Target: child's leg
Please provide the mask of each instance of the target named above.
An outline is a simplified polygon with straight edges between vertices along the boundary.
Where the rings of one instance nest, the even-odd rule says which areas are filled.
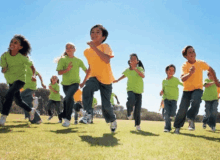
[[[102,112],[106,122],[108,123],[112,122],[116,120],[113,110],[112,106],[111,108],[110,96],[111,98],[112,88],[112,84],[108,85],[102,84],[100,83],[101,100],[102,102]]]
[[[179,128],[183,126],[186,118],[186,114],[189,106],[190,105],[191,93],[192,92],[188,92],[184,91],[182,97],[178,112],[177,113],[175,120],[174,125],[175,128]]]
[[[135,94],[135,100],[136,98],[134,113],[135,126],[139,126],[141,122],[141,117],[140,117],[142,102],[142,94]]]
[[[29,107],[33,108],[31,107],[34,107],[32,105],[33,97],[32,96],[33,90],[29,89],[27,89],[22,92],[21,93],[21,97],[24,102],[29,105]],[[24,110],[25,116],[25,118],[28,118],[29,116],[29,112],[28,112]]]
[[[203,117],[203,123],[206,124],[207,124],[210,116],[210,115],[211,101],[205,101],[205,113]]]
[[[71,120],[71,116],[74,103],[74,101],[73,96],[78,89],[79,88],[79,84],[77,83],[67,86],[63,86],[64,92],[66,96],[65,95],[64,102],[64,111],[62,112],[66,112],[63,114],[65,114],[65,118],[70,121]]]
[[[51,111],[52,106],[51,108],[52,104],[53,106],[53,101],[51,100],[49,100],[47,106],[47,107],[48,114],[51,118],[53,115]]]
[[[201,96],[202,98],[203,91],[199,89],[195,90],[194,90],[191,95],[191,101],[192,101],[190,109],[187,111],[187,118],[191,119],[189,120],[194,120],[199,111],[201,100]]]
[[[99,87],[99,83],[97,79],[94,77],[90,78],[86,83],[86,85],[83,89],[83,102],[84,110],[89,114],[93,113],[92,112],[92,107],[93,95],[95,91],[98,91]]]
[[[216,126],[216,120],[218,112],[217,108],[218,106],[218,100],[213,100],[215,101],[210,101],[212,102],[210,112],[210,116],[208,122],[208,124],[211,128]]]
[[[171,115],[171,111],[172,105],[171,100],[169,100],[165,99],[164,102],[164,115],[165,125],[164,129],[166,129],[170,131],[171,129],[171,121],[170,117]]]
[[[126,105],[127,107],[127,115],[128,117],[131,116],[131,112],[133,111],[133,107],[135,104],[135,99],[136,101],[135,94],[135,93],[131,91],[128,91],[127,94],[128,96]]]
[[[60,120],[62,120],[62,118],[60,116],[61,113],[60,108],[60,101],[55,101],[55,109],[57,113],[59,121]]]
[[[77,121],[78,121],[78,114],[76,110],[75,109],[74,120]]]

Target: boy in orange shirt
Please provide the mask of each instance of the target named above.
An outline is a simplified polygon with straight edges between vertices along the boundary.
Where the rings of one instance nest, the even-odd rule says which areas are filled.
[[[90,47],[84,51],[84,54],[88,62],[89,66],[86,76],[84,80],[80,85],[81,89],[83,87],[86,82],[86,86],[83,89],[83,104],[84,108],[86,111],[86,115],[89,124],[92,119],[92,104],[94,92],[100,90],[101,94],[102,106],[102,112],[105,119],[107,123],[111,123],[110,127],[111,131],[111,132],[115,132],[117,125],[116,118],[113,112],[113,108],[111,106],[110,99],[112,91],[112,84],[114,80],[113,74],[111,69],[110,60],[110,59],[114,57],[113,53],[109,45],[102,43],[107,39],[108,33],[108,31],[101,25],[96,25],[92,27],[90,31],[91,41],[87,43]]]
[[[187,59],[187,62],[184,63],[182,67],[182,72],[181,79],[183,83],[184,88],[182,97],[178,112],[175,119],[174,125],[175,129],[174,133],[179,134],[180,127],[183,127],[186,117],[186,115],[189,120],[189,130],[195,130],[194,120],[196,116],[198,113],[200,107],[201,99],[203,92],[203,72],[204,70],[208,70],[211,75],[213,75],[214,80],[216,84],[220,86],[220,85],[215,75],[214,71],[208,64],[203,61],[199,60],[196,60],[196,54],[194,48],[191,46],[187,46],[183,49],[182,53],[183,57]],[[190,109],[189,108],[188,110],[189,106],[191,106]]]

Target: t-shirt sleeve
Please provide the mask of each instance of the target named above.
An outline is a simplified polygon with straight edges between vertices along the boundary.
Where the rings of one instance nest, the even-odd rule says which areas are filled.
[[[189,72],[186,66],[186,64],[183,64],[182,68],[182,72],[181,75],[183,75]]]
[[[112,58],[114,57],[114,55],[109,45],[107,44],[103,44],[102,47],[104,53],[108,55]]]
[[[6,52],[2,54],[0,60],[0,66],[4,68],[5,67],[7,67],[6,57],[4,56],[6,56]]]
[[[183,86],[183,83],[177,78],[176,77],[177,81],[177,84]]]
[[[57,71],[65,70],[64,69],[64,62],[63,58],[60,58],[59,62],[58,60],[58,64],[56,70]]]
[[[138,70],[143,74],[145,74],[144,69],[142,67],[138,67]]]
[[[210,80],[206,79],[204,81],[204,85],[203,83],[204,87],[208,82],[209,84],[209,81]]]
[[[209,68],[209,66],[206,62],[202,61],[201,62],[201,66],[203,70],[208,70]]]
[[[25,64],[29,67],[33,65],[33,63],[28,57],[21,55],[23,56],[23,60],[24,64]]]
[[[85,71],[87,70],[87,69],[84,64],[82,60],[80,60],[80,66],[84,72]]]
[[[122,74],[127,77],[129,74],[129,69],[126,69]]]

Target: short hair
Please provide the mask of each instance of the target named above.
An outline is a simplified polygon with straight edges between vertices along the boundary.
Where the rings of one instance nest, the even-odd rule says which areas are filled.
[[[185,49],[182,50],[182,54],[185,59],[186,54],[187,56],[187,51],[189,48],[193,48],[194,47],[189,45],[183,48]],[[195,50],[194,49],[194,51],[195,51]]]
[[[17,39],[20,43],[20,44],[23,48],[19,50],[19,54],[20,53],[25,56],[28,56],[26,55],[30,54],[31,50],[31,46],[28,40],[22,35],[14,35],[14,36],[10,42],[11,44],[11,42],[13,39]],[[9,45],[8,51],[10,52],[10,43]]]
[[[106,38],[102,41],[102,43],[107,39],[108,35],[108,30],[107,32],[106,27],[105,29],[102,25],[98,24],[94,26],[93,26],[90,31],[90,36],[92,31],[94,28],[99,28],[102,32],[102,36]]]
[[[167,72],[171,66],[172,67],[174,68],[174,73],[176,71],[176,67],[172,64],[169,65],[165,68],[165,72]]]

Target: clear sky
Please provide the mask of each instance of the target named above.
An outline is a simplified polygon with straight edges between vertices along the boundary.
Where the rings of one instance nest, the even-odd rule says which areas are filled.
[[[220,58],[220,40],[219,1],[211,1],[187,0],[183,1],[179,0],[159,0],[155,1],[151,0],[127,0],[123,1],[109,0],[33,0],[10,0],[6,1],[2,1],[0,7],[0,53],[6,52],[11,38],[16,34],[22,34],[28,39],[32,46],[31,59],[33,60],[35,67],[43,77],[44,83],[48,86],[52,75],[57,74],[56,69],[57,64],[53,62],[55,58],[60,56],[64,52],[66,43],[71,42],[75,44],[76,48],[75,56],[82,59],[87,68],[88,64],[82,52],[89,46],[85,43],[91,40],[89,32],[92,26],[96,24],[101,24],[109,31],[109,36],[106,41],[113,50],[115,57],[111,59],[111,64],[114,76],[117,80],[122,74],[122,73],[128,66],[127,62],[131,53],[137,53],[145,68],[144,89],[142,107],[152,111],[158,112],[161,99],[159,93],[162,87],[162,80],[166,78],[165,67],[170,64],[174,64],[177,70],[175,76],[180,78],[182,64],[187,60],[182,57],[181,51],[187,45],[191,45],[195,48],[197,55],[197,59],[205,60],[216,71],[218,78],[220,74],[219,62]],[[127,79],[124,79],[118,83],[113,85],[113,91],[118,97],[122,105],[125,107],[127,96],[126,87]],[[100,99],[100,92],[96,92],[95,96],[98,100],[98,104],[101,104]],[[204,114],[204,101],[200,108],[199,114]],[[178,103],[178,107],[182,94],[182,88],[180,85],[179,89],[180,93]],[[4,76],[0,72],[0,82],[5,82]],[[80,75],[82,80],[85,75],[81,69]],[[38,87],[41,87],[39,79],[38,80]],[[61,84],[61,94],[64,95]],[[204,72],[204,78],[206,78],[206,72]],[[63,78],[59,76],[60,81]]]

